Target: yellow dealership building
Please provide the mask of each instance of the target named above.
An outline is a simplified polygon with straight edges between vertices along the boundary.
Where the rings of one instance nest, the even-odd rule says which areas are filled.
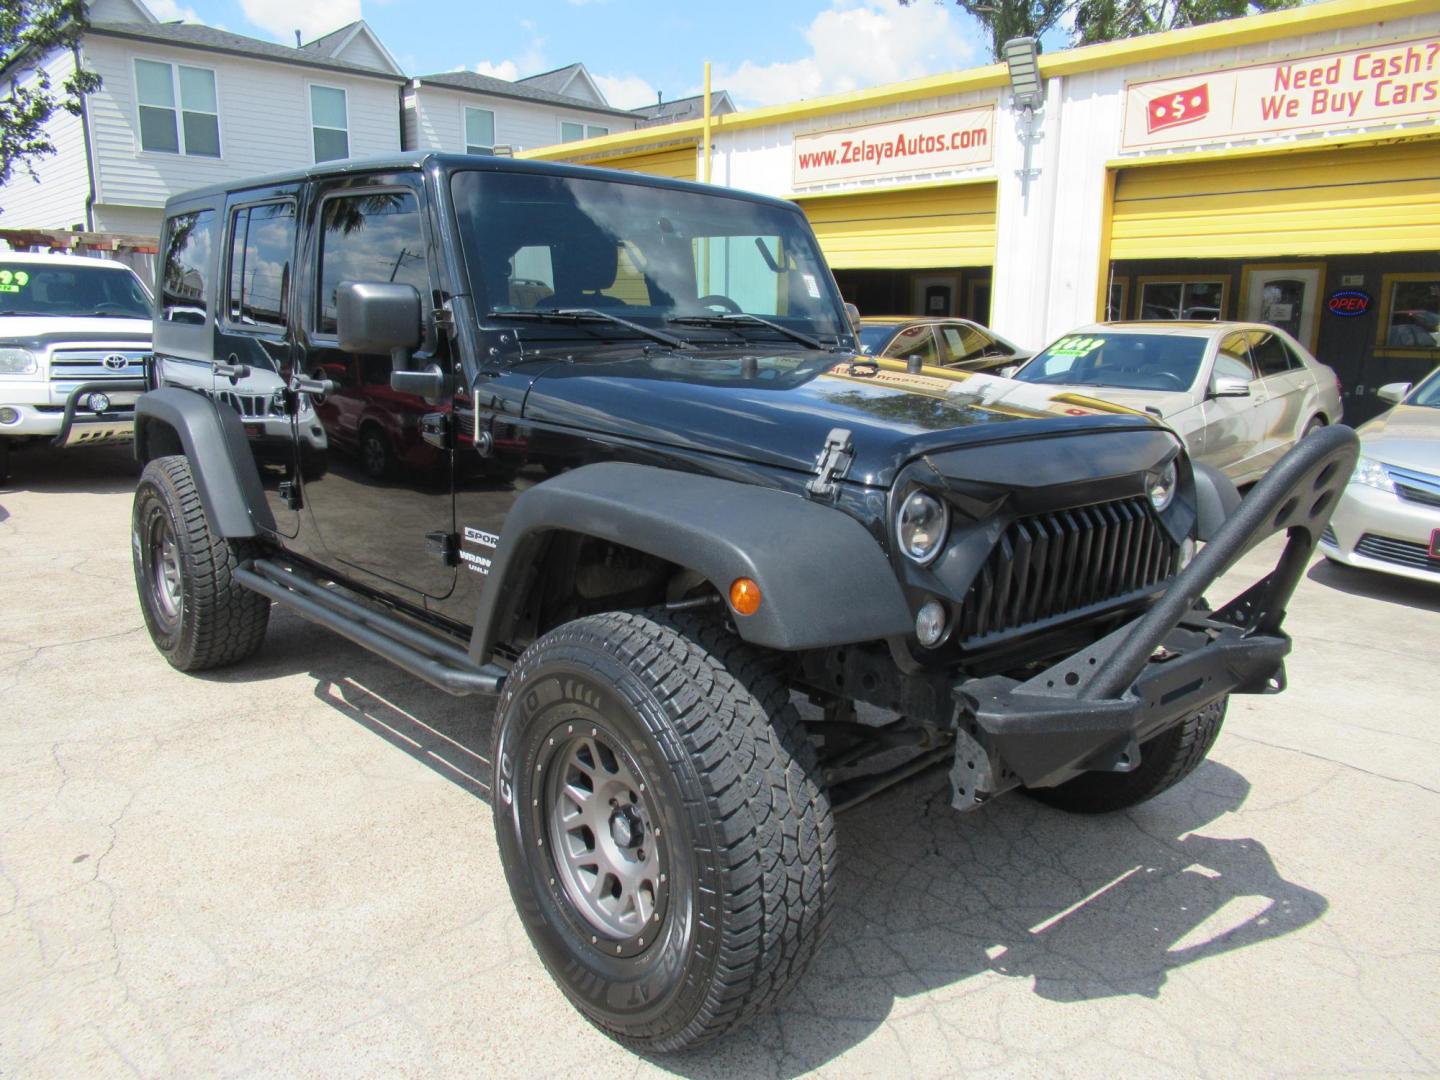
[[[973,317],[1030,348],[1095,318],[1243,318],[1282,325],[1341,374],[1347,419],[1362,420],[1380,410],[1373,392],[1384,382],[1416,380],[1440,361],[1440,5],[1433,0],[1333,0],[1296,9],[1040,56],[1043,101],[1031,112],[1015,107],[1007,68],[999,64],[711,118],[639,130],[530,152],[525,155],[711,182],[791,199],[805,209],[845,295],[867,313]]]

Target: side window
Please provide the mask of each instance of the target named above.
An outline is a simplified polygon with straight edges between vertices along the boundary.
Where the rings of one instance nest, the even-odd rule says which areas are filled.
[[[962,324],[941,327],[942,346],[942,362],[947,364],[960,362],[978,355],[993,343],[983,334],[974,328]]]
[[[1282,375],[1295,366],[1289,351],[1282,340],[1276,334],[1264,332],[1252,332],[1250,336],[1251,340],[1251,352],[1254,362],[1262,377]]]
[[[412,284],[425,299],[430,288],[420,216],[415,195],[409,191],[389,191],[332,197],[321,205],[321,241],[319,285],[315,330],[328,335],[336,332],[336,289],[342,282],[391,282]]]
[[[176,215],[167,221],[161,280],[160,316],[163,321],[201,325],[206,323],[206,307],[210,290],[209,278],[215,229],[215,212],[210,209]]]
[[[904,328],[899,332],[885,351],[887,357],[905,359],[918,354],[924,364],[935,364],[937,357],[937,350],[934,337],[928,324]]]
[[[292,202],[265,204],[239,209],[234,216],[229,251],[228,289],[226,310],[229,322],[256,328],[285,328],[288,320],[288,291],[295,236],[295,208]]]
[[[1243,378],[1247,383],[1257,378],[1251,363],[1246,335],[1242,333],[1228,335],[1222,342],[1214,365],[1214,377]]]

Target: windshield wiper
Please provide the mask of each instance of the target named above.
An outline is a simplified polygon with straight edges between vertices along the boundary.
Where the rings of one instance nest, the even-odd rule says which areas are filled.
[[[801,331],[795,330],[773,321],[750,313],[741,312],[726,314],[674,316],[666,321],[672,324],[710,326],[725,326],[729,324],[744,323],[764,326],[810,348],[824,351],[827,347],[821,340]]]
[[[584,308],[569,308],[565,309],[500,311],[490,311],[485,314],[490,318],[559,322],[605,321],[621,326],[675,349],[687,349],[691,347],[683,339],[667,333],[614,315],[600,309]]]

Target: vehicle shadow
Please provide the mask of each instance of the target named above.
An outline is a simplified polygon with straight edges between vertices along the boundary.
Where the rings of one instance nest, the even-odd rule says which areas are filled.
[[[10,452],[7,477],[0,481],[0,493],[25,492],[52,494],[112,494],[134,490],[140,472],[131,444],[100,445],[59,449],[47,444],[32,444]]]
[[[1239,809],[1250,793],[1244,776],[1210,760],[1173,791],[1128,813],[1090,817],[1064,814],[1015,794],[968,816],[951,810],[946,772],[931,770],[840,816],[838,825],[841,862],[833,927],[809,973],[786,999],[735,1034],[687,1054],[654,1056],[653,1064],[686,1077],[715,1078],[754,1073],[792,1077],[827,1064],[887,1024],[902,1002],[939,990],[983,990],[987,975],[1023,979],[1050,1008],[1127,995],[1158,998],[1173,971],[1203,959],[1269,941],[1312,923],[1328,909],[1325,897],[1283,877],[1265,847],[1254,839],[1204,836],[1196,831]],[[316,698],[488,804],[493,699],[452,697],[289,615],[277,613],[276,626],[250,677],[307,671],[315,680]],[[969,995],[949,993],[936,1001],[953,1003],[957,1035],[970,1038]]]
[[[1421,610],[1440,611],[1440,582],[1433,584],[1392,575],[1366,568],[1352,567],[1321,558],[1312,565],[1306,575],[1308,579],[1318,584],[1347,594],[1377,599]]]

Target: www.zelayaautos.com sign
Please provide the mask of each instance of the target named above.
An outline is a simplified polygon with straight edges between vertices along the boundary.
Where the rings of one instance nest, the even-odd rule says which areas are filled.
[[[993,161],[994,105],[979,108],[920,116],[851,128],[795,136],[793,182],[796,188],[840,180],[903,174],[917,174],[987,165]]]
[[[1127,89],[1122,144],[1124,150],[1221,142],[1251,136],[1345,129],[1379,123],[1440,117],[1440,35],[1257,63],[1241,67],[1129,83]]]

